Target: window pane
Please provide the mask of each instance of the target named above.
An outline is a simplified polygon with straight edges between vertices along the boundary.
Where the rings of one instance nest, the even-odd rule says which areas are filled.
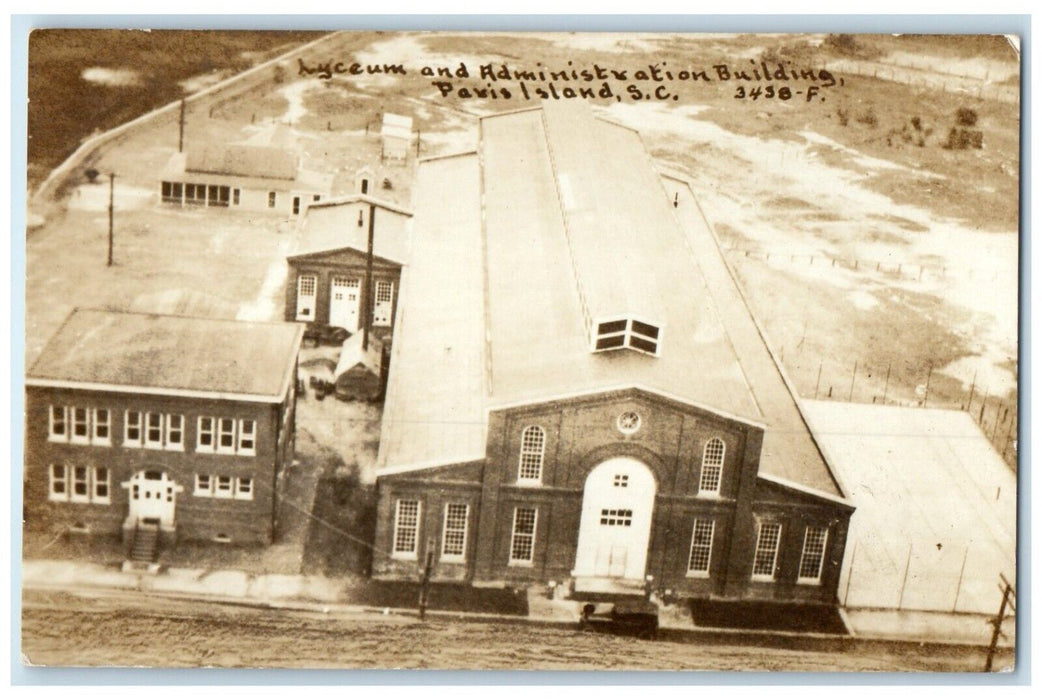
[[[510,562],[532,562],[536,517],[536,509],[524,507],[515,508],[513,532],[510,554]]]
[[[107,468],[101,467],[95,467],[93,476],[94,484],[94,498],[102,500],[107,500],[109,496],[109,472]]]
[[[66,436],[65,408],[61,406],[51,406],[50,413],[50,419],[51,435],[56,436]]]
[[[393,548],[393,553],[415,553],[417,549],[419,514],[419,501],[415,500],[397,500]]]
[[[85,408],[73,408],[73,436],[86,438],[88,434],[88,410]]]
[[[519,473],[518,480],[535,481],[541,480],[541,474],[545,443],[545,433],[540,426],[528,426],[522,434]]]
[[[718,438],[712,438],[706,443],[703,454],[702,467],[699,486],[700,492],[717,493],[720,489],[722,468],[724,460],[725,448],[724,442]]]
[[[465,551],[467,524],[467,518],[469,506],[465,504],[447,504],[444,523],[442,552],[443,556],[456,557],[463,557]]]
[[[632,320],[632,332],[641,334],[652,339],[658,339],[659,330],[658,327],[635,320]]]
[[[626,330],[627,323],[626,320],[620,320],[616,321],[612,321],[598,324],[597,334],[600,335],[623,332]]]
[[[617,348],[623,347],[625,342],[625,335],[617,335],[614,336],[598,338],[595,348],[599,350]]]
[[[694,573],[708,573],[710,564],[712,543],[715,526],[715,521],[709,520],[696,520],[695,521],[690,555],[689,560],[688,571]]]
[[[804,546],[800,564],[799,579],[806,580],[819,580],[821,576],[827,533],[827,527],[807,527],[805,534]]]
[[[629,340],[629,346],[636,349],[653,354],[657,352],[657,343],[635,336],[631,336]]]
[[[776,523],[762,523],[760,527],[755,553],[753,571],[753,576],[773,578],[780,535],[781,525]]]

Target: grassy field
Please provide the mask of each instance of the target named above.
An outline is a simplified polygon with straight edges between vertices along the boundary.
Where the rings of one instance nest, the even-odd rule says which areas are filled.
[[[201,76],[229,75],[319,36],[313,32],[281,31],[230,31],[218,32],[163,30],[152,31],[41,29],[30,34],[28,64],[28,137],[29,185],[31,189],[78,146],[80,141],[95,131],[106,130],[187,94],[181,82]],[[83,78],[85,69],[100,68],[121,73],[98,73],[94,81]]]

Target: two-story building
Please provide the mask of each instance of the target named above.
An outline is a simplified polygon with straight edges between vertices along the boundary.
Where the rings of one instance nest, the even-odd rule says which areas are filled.
[[[374,576],[410,579],[430,560],[436,579],[488,584],[572,582],[577,592],[636,591],[651,577],[654,587],[688,597],[834,603],[852,507],[803,420],[797,399],[750,310],[686,181],[657,171],[637,132],[594,116],[586,105],[547,104],[543,107],[483,117],[478,151],[420,161],[415,189],[412,256],[403,276],[378,461],[378,516],[374,547]]]
[[[75,309],[26,373],[25,525],[31,529],[60,532],[75,529],[103,535],[122,535],[129,546],[141,530],[155,532],[160,546],[181,540],[210,540],[239,543],[269,543],[273,538],[280,474],[293,457],[297,358],[304,328],[301,324],[244,322],[147,314]]]

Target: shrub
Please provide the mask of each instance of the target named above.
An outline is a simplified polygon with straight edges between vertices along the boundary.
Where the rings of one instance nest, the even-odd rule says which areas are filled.
[[[970,108],[960,107],[956,113],[956,123],[961,126],[970,127],[975,126],[978,120],[978,116],[976,112]]]

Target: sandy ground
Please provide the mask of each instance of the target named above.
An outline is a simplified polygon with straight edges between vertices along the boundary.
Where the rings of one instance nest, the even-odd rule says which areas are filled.
[[[442,616],[422,622],[413,617],[347,614],[343,615],[228,607],[205,603],[164,601],[161,607],[121,600],[74,600],[61,594],[33,593],[26,597],[23,619],[22,654],[33,665],[139,666],[200,667],[355,668],[554,670],[793,670],[818,672],[843,671],[982,671],[985,657],[979,649],[890,647],[880,644],[846,651],[815,651],[755,646],[693,644],[674,641],[646,641],[562,627],[456,621]],[[995,668],[1011,668],[1012,654],[1002,651]]]

